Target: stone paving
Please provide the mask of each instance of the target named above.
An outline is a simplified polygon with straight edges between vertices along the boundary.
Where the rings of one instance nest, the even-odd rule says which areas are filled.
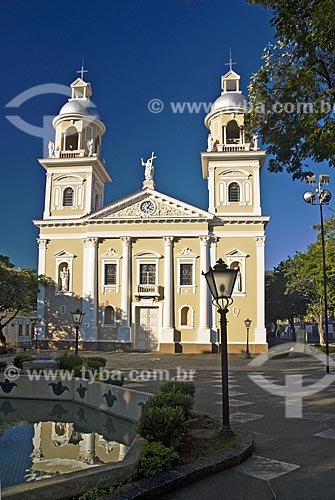
[[[239,466],[207,478],[167,496],[164,500],[203,500],[234,500],[238,499],[259,500],[334,500],[335,496],[335,381],[335,369],[331,366],[331,383],[321,391],[304,397],[301,406],[301,418],[285,418],[285,398],[268,392],[275,384],[282,389],[287,375],[302,375],[303,389],[324,379],[325,367],[316,359],[310,356],[293,357],[268,361],[260,367],[251,367],[249,361],[240,356],[229,356],[229,381],[231,424],[242,423],[254,437],[255,451],[252,457]],[[108,358],[107,368],[114,370],[121,370],[126,378],[125,386],[151,393],[157,391],[161,382],[157,378],[157,370],[169,370],[169,378],[177,376],[178,370],[195,370],[196,398],[195,410],[221,418],[221,376],[219,355],[165,355],[157,353],[84,353]],[[266,377],[262,387],[255,383],[255,375]],[[130,370],[138,370],[137,377],[129,377]],[[289,401],[291,406],[296,403]]]

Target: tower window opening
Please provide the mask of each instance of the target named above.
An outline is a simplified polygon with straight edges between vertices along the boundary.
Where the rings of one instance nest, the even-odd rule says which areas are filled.
[[[228,188],[228,201],[233,203],[235,202],[239,202],[240,200],[240,187],[238,183],[234,182],[230,184]]]
[[[232,121],[229,121],[226,127],[226,138],[227,144],[231,144],[238,143],[240,139],[240,131],[236,121],[234,120],[230,120]]]
[[[69,187],[64,190],[63,199],[63,206],[73,206],[74,192],[74,190],[70,187]]]
[[[226,91],[237,91],[237,84],[236,80],[227,80],[226,83]]]
[[[77,150],[78,148],[78,132],[76,128],[77,127],[72,126],[67,129],[66,133],[65,144],[65,150]]]

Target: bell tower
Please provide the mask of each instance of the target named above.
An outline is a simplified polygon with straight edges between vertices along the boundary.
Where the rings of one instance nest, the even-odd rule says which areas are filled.
[[[244,125],[244,117],[248,110],[247,101],[240,90],[240,76],[232,68],[232,60],[230,59],[228,72],[221,77],[221,94],[213,103],[210,111],[205,118],[205,124],[209,131],[206,152],[201,153],[202,169],[203,177],[208,180],[209,200],[209,212],[219,215],[261,215],[260,196],[260,170],[265,160],[266,152],[259,150],[257,136],[246,132]]]
[[[81,73],[81,78],[77,78],[71,85],[71,97],[53,120],[53,126],[55,130],[55,141],[49,141],[48,148],[48,158],[38,160],[46,171],[45,205],[43,219],[74,219],[79,218],[101,208],[104,203],[104,185],[112,180],[106,169],[104,163],[101,159],[101,138],[105,131],[105,127],[97,115],[95,106],[90,99],[92,93],[91,84],[83,80],[83,67]]]

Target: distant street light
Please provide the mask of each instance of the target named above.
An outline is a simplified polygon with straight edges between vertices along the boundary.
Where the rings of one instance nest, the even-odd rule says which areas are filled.
[[[249,332],[252,321],[253,320],[247,319],[244,321],[246,328],[247,333],[246,340],[246,348],[245,357],[246,359],[250,359],[249,344]]]
[[[229,400],[228,377],[227,333],[227,321],[226,316],[228,312],[228,306],[232,304],[233,300],[231,297],[238,272],[238,269],[229,269],[222,259],[220,258],[214,267],[209,269],[206,273],[202,272],[206,279],[208,286],[213,297],[213,303],[217,308],[220,315],[220,328],[221,334],[220,338],[221,348],[221,366],[222,388],[222,426],[221,433],[226,436],[233,434],[230,424],[229,413]]]
[[[76,331],[75,350],[75,355],[78,356],[78,351],[79,333],[79,329],[82,323],[83,318],[85,314],[78,308],[77,309],[75,312],[71,312],[73,321]]]
[[[306,177],[306,181],[312,186],[317,186],[315,193],[311,191],[306,191],[304,194],[304,201],[310,204],[320,206],[321,236],[322,252],[323,274],[324,309],[325,323],[325,333],[326,355],[326,373],[329,373],[329,340],[328,317],[327,290],[327,274],[326,270],[325,247],[324,235],[323,214],[322,206],[328,204],[332,196],[330,192],[322,187],[328,185],[330,176],[326,175],[320,174],[318,184],[315,180],[315,175]]]

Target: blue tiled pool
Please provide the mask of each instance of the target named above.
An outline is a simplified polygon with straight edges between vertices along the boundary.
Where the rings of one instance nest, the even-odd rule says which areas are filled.
[[[80,470],[105,464],[122,461],[136,435],[132,423],[121,419],[74,403],[49,401],[0,399],[0,467],[1,487],[5,488],[21,483],[52,477],[56,475]]]

